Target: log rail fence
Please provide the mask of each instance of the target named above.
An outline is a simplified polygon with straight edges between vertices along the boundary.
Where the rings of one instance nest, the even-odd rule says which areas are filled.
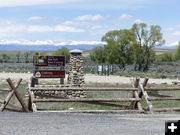
[[[37,85],[37,81],[36,80],[32,78],[31,82],[28,89],[29,95],[29,109],[33,111],[34,112],[38,111],[36,104],[36,103],[57,102],[80,102],[94,104],[112,106],[123,107],[119,110],[67,110],[63,112],[92,112],[108,112],[115,113],[119,112],[138,113],[150,113],[168,111],[180,111],[180,108],[154,108],[152,101],[167,100],[176,100],[180,101],[180,97],[176,97],[168,96],[164,95],[163,97],[157,97],[160,95],[149,96],[149,91],[172,91],[170,90],[176,91],[180,91],[180,88],[147,88],[146,86],[148,82],[148,78],[145,78],[143,82],[140,81],[140,78],[132,79],[131,78],[132,88],[116,88],[110,87],[112,88],[106,87],[97,87],[99,88],[85,87],[78,88],[76,87],[56,87],[58,86],[51,87],[47,87],[39,85]],[[37,91],[38,93],[40,92],[45,93],[59,91],[71,91],[79,89],[77,90],[90,91],[124,91],[133,93],[133,94],[131,98],[127,97],[123,98],[71,98],[62,98],[64,97],[58,98],[53,98],[52,96],[44,95],[36,95]],[[125,105],[113,104],[116,102],[129,102],[132,104],[129,106]],[[143,108],[141,102],[144,98],[144,100],[147,106],[147,108]],[[46,98],[35,98],[38,96],[44,97]]]
[[[150,113],[170,111],[180,111],[180,107],[162,108],[155,108],[154,101],[166,101],[173,100],[180,101],[180,95],[174,96],[158,94],[154,94],[151,92],[156,91],[180,91],[180,87],[176,87],[172,88],[172,87],[161,88],[147,87],[148,79],[149,78],[145,78],[143,82],[141,82],[140,78],[131,79],[131,81],[132,87],[130,88],[100,87],[96,88],[88,87],[58,87],[56,86],[52,87],[38,85],[38,81],[36,78],[32,78],[30,82],[28,88],[29,98],[28,107],[21,96],[18,91],[18,88],[22,81],[22,79],[18,80],[16,84],[14,84],[12,80],[9,78],[6,80],[9,86],[9,88],[0,88],[0,92],[7,93],[7,95],[4,99],[0,99],[0,111],[8,110],[12,111],[25,112],[33,111],[34,112],[39,111],[37,107],[36,103],[59,102],[79,102],[91,104],[111,106],[121,108],[118,110],[66,110],[62,112],[79,112],[96,113],[105,112],[116,113],[120,112],[131,113]],[[44,94],[50,92],[50,93],[58,91],[70,91],[77,90],[77,89],[81,91],[81,90],[86,91],[125,91],[131,93],[132,93],[132,97],[114,98],[72,98],[56,97],[52,95],[48,95]],[[15,96],[19,102],[22,108],[20,108],[10,103],[10,99],[11,100],[13,96]],[[126,105],[116,104],[117,103],[121,103],[124,102],[131,103],[130,105]],[[141,103],[145,101],[145,105]],[[37,97],[41,97],[42,98],[37,98]],[[142,106],[144,105],[145,107]]]

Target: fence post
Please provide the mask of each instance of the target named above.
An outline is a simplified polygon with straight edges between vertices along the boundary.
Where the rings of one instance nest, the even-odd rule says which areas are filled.
[[[133,102],[133,104],[132,104],[134,109],[137,109],[141,111],[143,110],[142,107],[141,103],[138,101],[137,102]],[[139,82],[140,82],[140,78],[136,78],[133,85],[134,88],[138,88]],[[137,91],[134,91],[133,93],[133,97],[138,98],[140,98]]]

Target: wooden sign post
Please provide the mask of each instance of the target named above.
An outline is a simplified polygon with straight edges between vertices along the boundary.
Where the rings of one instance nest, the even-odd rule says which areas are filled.
[[[34,56],[34,77],[38,79],[39,78],[60,78],[60,84],[64,83],[65,82],[61,80],[65,78],[65,56]]]

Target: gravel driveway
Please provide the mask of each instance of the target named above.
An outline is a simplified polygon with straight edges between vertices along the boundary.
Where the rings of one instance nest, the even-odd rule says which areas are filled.
[[[164,135],[165,123],[166,120],[176,120],[180,119],[180,114],[158,114],[154,115],[146,114],[92,114],[86,114],[78,113],[80,114],[72,113],[45,112],[29,113],[16,113],[4,112],[0,114],[0,135]]]
[[[88,83],[114,83],[125,84],[129,84],[131,83],[130,79],[132,78],[130,77],[118,76],[113,75],[107,76],[102,76],[90,74],[86,74],[85,77],[85,82]],[[0,73],[0,79],[1,81],[10,77],[10,78],[15,79],[23,78],[21,79],[26,80],[28,81],[32,75],[31,73]],[[168,84],[172,84],[173,81],[178,82],[180,82],[180,80],[176,79],[156,79],[150,78],[148,82],[149,83],[160,84],[164,83]],[[65,79],[66,81],[67,79],[67,74]],[[55,79],[53,80],[58,80],[59,82],[59,79]],[[46,80],[50,80],[48,79],[43,79]]]

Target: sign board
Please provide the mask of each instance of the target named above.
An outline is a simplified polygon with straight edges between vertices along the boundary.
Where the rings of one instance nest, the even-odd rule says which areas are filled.
[[[98,65],[98,72],[102,72],[102,65]]]
[[[109,66],[107,65],[105,65],[105,71],[108,72],[109,68]]]
[[[35,77],[40,78],[65,78],[65,71],[64,66],[65,68],[65,56],[35,56],[34,59],[34,66],[35,70],[34,73]]]

